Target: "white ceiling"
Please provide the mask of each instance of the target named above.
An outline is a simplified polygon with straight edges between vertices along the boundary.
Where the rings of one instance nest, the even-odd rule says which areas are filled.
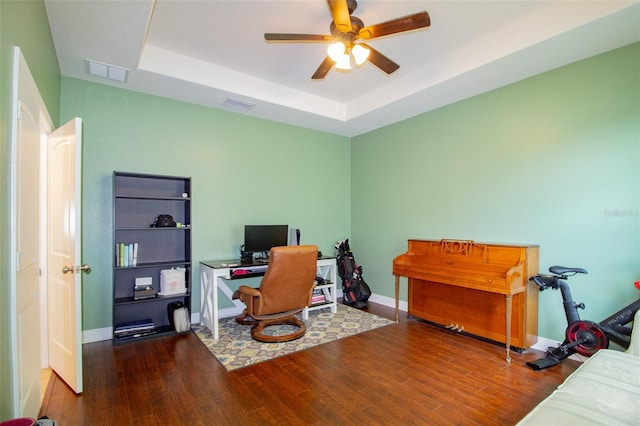
[[[262,35],[266,32],[329,34],[330,12],[326,0],[171,0],[44,0],[62,75],[217,108],[235,110],[222,104],[229,98],[256,104],[243,114],[347,136],[354,136],[587,57],[640,41],[640,1],[590,0],[533,1],[527,0],[468,0],[400,1],[360,0],[354,15],[371,25],[425,10],[431,17],[431,27],[372,40],[370,45],[400,65],[400,69],[388,76],[370,63],[348,73],[331,70],[324,80],[312,81],[310,77],[326,56],[326,43],[266,43]],[[88,75],[85,58],[129,69],[128,82],[120,83]]]

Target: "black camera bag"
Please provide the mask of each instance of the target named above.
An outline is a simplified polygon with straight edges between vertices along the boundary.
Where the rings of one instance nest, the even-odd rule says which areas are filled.
[[[151,227],[176,227],[176,223],[172,216],[167,214],[160,214],[162,215],[158,215]]]

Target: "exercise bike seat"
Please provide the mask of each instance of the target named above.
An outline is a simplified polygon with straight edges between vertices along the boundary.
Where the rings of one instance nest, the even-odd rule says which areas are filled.
[[[588,273],[585,269],[560,266],[555,265],[557,266],[551,266],[549,269],[550,272],[557,275],[565,275],[569,273],[574,274],[579,273],[586,274]]]

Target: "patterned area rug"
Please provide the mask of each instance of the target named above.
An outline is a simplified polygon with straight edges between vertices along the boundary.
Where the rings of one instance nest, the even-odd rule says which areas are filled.
[[[217,359],[229,370],[233,370],[309,348],[318,345],[391,324],[393,321],[338,303],[337,311],[334,315],[327,308],[310,312],[308,320],[304,320],[307,330],[304,336],[294,341],[281,343],[264,343],[253,340],[250,334],[251,326],[237,324],[234,318],[224,318],[219,321],[219,341],[213,339],[211,331],[205,326],[193,325],[193,330],[199,338]],[[272,326],[264,330],[272,334],[285,334],[291,331],[290,326]]]

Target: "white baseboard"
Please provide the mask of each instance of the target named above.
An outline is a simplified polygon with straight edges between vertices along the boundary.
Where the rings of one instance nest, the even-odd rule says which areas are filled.
[[[232,307],[232,308],[221,309],[219,312],[219,318],[226,318],[239,316],[243,312],[243,308]]]
[[[558,347],[561,343],[561,342],[549,339],[542,337],[538,337],[537,343],[530,348],[538,350],[545,352],[551,347],[552,348]],[[567,359],[572,359],[581,362],[583,362],[588,358],[578,353],[572,355]]]
[[[390,307],[395,309],[395,298],[388,297],[375,294],[372,294],[369,299],[372,302],[377,303],[384,306]],[[408,312],[408,302],[404,301],[399,301],[399,310],[404,312]]]
[[[538,342],[530,348],[538,350],[545,352],[546,352],[549,347],[555,347],[559,346],[561,342],[560,342],[542,337],[538,337]]]
[[[90,343],[107,340],[112,340],[112,331],[113,333],[112,327],[106,327],[104,328],[88,330],[83,331],[83,338],[82,340],[83,344]]]

